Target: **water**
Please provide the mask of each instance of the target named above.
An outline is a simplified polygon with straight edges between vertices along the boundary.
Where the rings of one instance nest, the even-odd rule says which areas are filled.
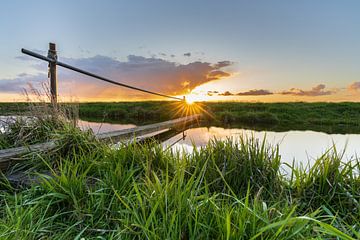
[[[173,149],[183,149],[189,152],[193,150],[194,145],[198,148],[205,146],[210,139],[215,138],[222,140],[230,137],[235,139],[241,136],[249,136],[253,135],[258,139],[263,140],[266,134],[266,140],[268,144],[273,145],[279,144],[279,151],[281,156],[282,162],[292,163],[294,159],[298,163],[311,163],[335,144],[338,153],[345,149],[343,161],[348,161],[356,157],[357,153],[360,157],[360,134],[329,134],[321,132],[311,131],[288,131],[284,132],[264,131],[257,131],[238,128],[226,128],[214,127],[196,127],[185,131],[186,138],[182,139],[183,133],[178,134],[163,142],[164,147],[172,146]],[[136,127],[134,124],[122,124],[104,123],[92,122],[80,120],[78,124],[81,129],[92,129],[95,133],[99,133]],[[0,120],[6,119],[0,116]],[[0,130],[1,128],[1,120],[0,122]]]
[[[329,134],[321,132],[311,131],[289,131],[283,132],[263,131],[259,131],[237,128],[207,127],[195,127],[185,131],[186,136],[183,140],[183,133],[178,134],[163,142],[164,147],[172,146],[173,149],[185,150],[189,152],[193,150],[194,145],[198,148],[205,146],[209,140],[215,138],[220,140],[224,140],[230,137],[234,139],[244,136],[250,136],[254,135],[257,139],[263,140],[266,134],[266,140],[269,145],[274,145],[279,144],[279,152],[281,156],[282,162],[286,162],[292,165],[294,159],[297,163],[301,162],[305,164],[311,163],[335,145],[336,149],[339,153],[345,149],[343,161],[348,161],[356,157],[357,152],[360,157],[360,134]],[[96,132],[103,132],[123,129],[136,126],[131,124],[125,124],[93,123],[81,120],[82,128],[92,128]]]
[[[230,138],[235,139],[244,136],[253,136],[258,139],[263,140],[265,136],[267,144],[272,145],[279,144],[279,151],[282,161],[291,164],[294,159],[297,163],[301,162],[304,164],[310,163],[310,165],[319,157],[336,144],[336,149],[339,153],[345,149],[343,161],[348,161],[354,158],[359,151],[360,141],[360,134],[328,134],[320,132],[310,131],[288,131],[284,132],[258,131],[234,128],[230,129],[226,129],[219,127],[197,127],[185,131],[186,138],[182,139],[182,133],[169,139],[162,144],[168,146],[180,139],[173,147],[175,149],[184,149],[187,151],[192,151],[194,144],[199,148],[206,145],[209,140],[215,137],[216,139],[223,140]]]

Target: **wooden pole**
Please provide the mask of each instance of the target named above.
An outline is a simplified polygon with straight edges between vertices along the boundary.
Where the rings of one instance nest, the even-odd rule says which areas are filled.
[[[51,102],[52,104],[56,109],[57,105],[57,81],[56,66],[57,56],[56,47],[55,43],[49,43],[48,57],[56,61],[54,62],[49,62],[49,70],[50,86]]]

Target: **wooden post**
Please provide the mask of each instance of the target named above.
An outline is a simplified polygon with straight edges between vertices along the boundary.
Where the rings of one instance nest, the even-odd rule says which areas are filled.
[[[57,106],[57,84],[56,67],[56,63],[54,62],[49,62],[49,70],[50,86],[51,102],[54,108],[58,107]],[[49,43],[48,57],[57,61],[57,56],[56,47],[55,43]]]

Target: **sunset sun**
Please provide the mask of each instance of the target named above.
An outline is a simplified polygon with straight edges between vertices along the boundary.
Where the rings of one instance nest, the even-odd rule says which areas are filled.
[[[194,104],[196,102],[200,102],[207,101],[209,100],[209,96],[208,96],[200,93],[192,92],[190,93],[185,96],[184,95],[185,102],[189,105]]]

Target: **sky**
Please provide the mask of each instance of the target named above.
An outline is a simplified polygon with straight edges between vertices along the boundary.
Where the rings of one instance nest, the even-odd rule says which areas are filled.
[[[282,0],[194,1],[145,1],[76,0],[51,1],[39,0],[35,1],[5,0],[0,2],[0,101],[20,101],[25,99],[25,93],[35,89],[43,91],[48,83],[47,63],[23,55],[20,50],[24,48],[46,55],[49,41],[57,44],[58,60],[120,82],[174,96],[187,96],[196,100],[223,101],[254,101],[267,102],[298,101],[360,101],[360,1],[311,0],[293,1]],[[150,95],[108,84],[58,67],[59,98],[65,101],[124,101],[162,99]]]

